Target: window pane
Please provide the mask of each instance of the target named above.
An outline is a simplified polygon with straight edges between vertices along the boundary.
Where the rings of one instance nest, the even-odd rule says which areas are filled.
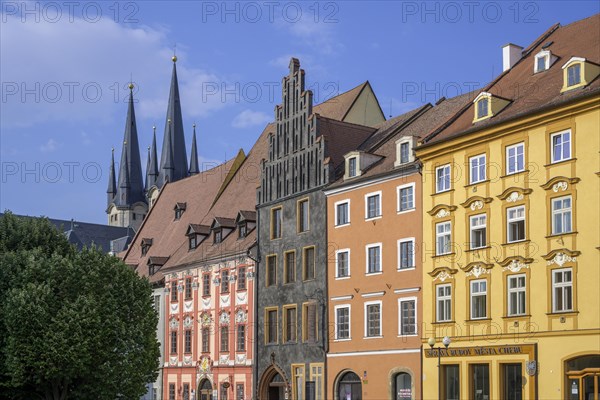
[[[489,375],[489,366],[486,364],[482,364],[480,365],[472,365],[471,368],[471,378],[470,376],[472,394],[474,400],[490,400]]]
[[[442,368],[443,373],[442,377],[443,381],[442,385],[445,396],[444,399],[447,400],[460,400],[460,388],[459,369],[459,365],[443,365]]]
[[[502,366],[503,372],[502,374],[503,378],[502,386],[503,385],[504,398],[507,400],[523,400],[522,385],[523,387],[522,378],[522,371],[521,364],[503,364]]]

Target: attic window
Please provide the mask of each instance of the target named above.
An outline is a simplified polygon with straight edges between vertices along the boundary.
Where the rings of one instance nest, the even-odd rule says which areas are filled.
[[[247,223],[245,222],[240,222],[238,230],[239,232],[239,238],[245,238],[247,235]]]
[[[535,73],[541,72],[547,70],[548,68],[549,60],[549,56],[546,54],[537,54],[535,60]]]
[[[570,87],[578,85],[581,83],[581,63],[577,63],[572,65],[567,68],[567,86]]]
[[[563,71],[563,87],[560,92],[562,92],[573,89],[586,86],[600,75],[600,65],[580,57],[571,57],[562,67]]]
[[[473,102],[475,106],[474,118],[473,122],[477,122],[494,116],[501,112],[504,108],[510,104],[510,100],[494,95],[488,92],[480,92]]]
[[[148,252],[152,244],[153,240],[150,238],[143,238],[141,242],[141,252],[142,256],[145,256]]]
[[[222,242],[222,229],[215,229],[214,232],[214,244],[217,244]]]
[[[414,161],[414,157],[412,153],[413,143],[413,138],[402,138],[396,142],[396,160],[394,165],[397,166],[408,163]]]
[[[489,99],[486,97],[480,99],[477,103],[477,119],[482,119],[488,117],[489,113]]]
[[[193,250],[193,249],[197,248],[198,244],[198,235],[194,233],[193,233],[188,236],[189,242],[189,250]]]
[[[355,177],[357,174],[357,161],[356,157],[353,157],[348,160],[348,177]]]
[[[186,209],[186,203],[176,203],[175,207],[174,208],[175,216],[175,220],[179,220],[185,211]]]

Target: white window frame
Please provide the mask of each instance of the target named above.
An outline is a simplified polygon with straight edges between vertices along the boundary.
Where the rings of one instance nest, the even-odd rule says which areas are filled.
[[[573,232],[573,206],[572,195],[557,197],[551,199],[551,219],[552,235],[568,234]],[[565,208],[555,209],[555,201],[561,201],[561,205],[565,199],[570,199],[570,208]],[[556,227],[555,222],[555,218],[558,214],[562,216],[562,221],[563,229],[559,232]],[[564,219],[566,214],[568,214],[569,220],[570,229],[565,231],[564,226]]]
[[[337,341],[348,341],[352,340],[352,334],[351,327],[352,329],[351,318],[351,304],[341,304],[334,306],[334,339],[337,343]],[[348,338],[338,338],[338,315],[337,313],[338,309],[348,309]]]
[[[552,313],[563,313],[570,312],[574,311],[574,286],[573,282],[574,274],[573,268],[561,268],[552,270]],[[570,300],[571,308],[564,308],[559,310],[557,307],[557,298],[556,293],[557,289],[561,289],[562,297],[564,306],[565,294],[565,288],[570,288]],[[563,277],[565,272],[570,272],[571,276],[571,280],[568,282],[562,281],[564,282],[556,283],[556,274],[563,274]]]
[[[396,141],[396,159],[393,166],[397,167],[404,164],[409,163],[414,161],[413,146],[414,148],[414,139],[410,137],[405,137]],[[408,157],[407,161],[402,161],[402,154],[401,149],[404,144],[408,144]]]
[[[525,146],[524,142],[520,142],[506,147],[506,164],[505,168],[506,168],[505,174],[510,175],[522,172],[525,170]],[[510,169],[511,164],[510,161],[510,157],[509,153],[513,148],[515,151],[515,168],[512,172]],[[518,167],[519,162],[518,149],[522,148],[522,167],[520,170]]]
[[[451,177],[451,165],[449,164],[444,164],[446,165],[439,166],[435,168],[435,183],[436,193],[440,193],[445,192],[451,190],[452,186]],[[446,168],[448,169],[447,173],[448,174],[444,173],[443,177],[448,176],[448,187],[445,187],[445,184],[440,190],[440,184],[438,172],[440,170],[445,170]]]
[[[396,189],[397,191],[397,213],[400,214],[416,211],[415,194],[415,190],[416,186],[414,182],[407,184],[398,186]],[[412,206],[413,207],[402,210],[402,201],[401,192],[405,189],[411,189],[411,196],[410,194]]]
[[[536,54],[535,58],[534,67],[534,73],[542,72],[548,70],[550,66],[550,55],[549,51],[541,51],[540,53]],[[538,66],[538,60],[540,59],[544,59],[544,69],[539,69]]]
[[[398,336],[401,337],[418,336],[419,332],[418,326],[418,302],[417,297],[402,297],[398,299]],[[408,302],[413,301],[415,306],[414,310],[415,314],[414,318],[415,322],[414,326],[415,330],[415,334],[403,334],[402,329],[402,302]]]
[[[577,62],[573,63],[572,63],[566,67],[566,76],[567,82],[565,82],[565,86],[569,88],[578,86],[582,84],[583,80],[582,74],[583,72],[583,63]],[[578,67],[578,82],[573,83],[569,85],[569,70],[572,68],[576,68],[574,67]]]
[[[472,250],[479,249],[487,247],[488,237],[487,220],[487,216],[486,212],[481,214],[478,214],[470,216],[469,219],[470,244],[469,248]],[[482,229],[484,230],[484,241],[482,245],[475,247],[474,240],[474,231]],[[484,225],[479,224],[474,226],[473,223],[474,220],[483,217],[484,219]]]
[[[365,271],[366,275],[375,275],[382,274],[383,261],[382,259],[383,253],[382,248],[382,244],[381,242],[379,243],[375,243],[369,244],[365,246],[365,251],[366,267]],[[372,248],[379,248],[379,270],[374,272],[369,272],[369,250]]]
[[[382,303],[381,299],[376,301],[364,302],[364,338],[366,339],[383,338],[383,322]],[[368,306],[377,304],[379,307],[379,335],[373,336],[368,335]]]
[[[451,284],[440,284],[435,286],[435,295],[436,307],[435,312],[436,318],[436,322],[447,322],[452,321],[453,315],[452,309],[453,301],[452,297],[453,293],[452,286]],[[440,318],[440,302],[444,302],[445,305],[445,309],[448,310],[449,318]],[[443,296],[439,296],[438,289],[441,288],[450,288],[450,294],[448,295],[444,294]],[[446,307],[447,304],[449,304],[449,307]]]
[[[435,251],[436,256],[444,255],[452,253],[452,225],[451,221],[445,221],[435,224],[436,239],[435,246],[436,246]],[[449,236],[448,247],[447,251],[443,252],[439,245],[439,239],[444,236]],[[444,232],[440,234],[437,228],[442,225],[446,225],[446,223],[450,227],[448,231],[444,230]]]
[[[360,176],[359,169],[359,158],[357,154],[347,158],[347,177],[349,178],[353,178],[359,176]],[[351,160],[354,160],[354,171],[351,170]]]
[[[506,237],[507,243],[515,243],[523,241],[527,239],[526,230],[526,210],[524,205],[519,205],[521,206],[510,207],[506,209],[506,221],[507,219],[506,232],[507,236]],[[524,237],[521,239],[516,239],[511,240],[511,223],[517,223],[521,221],[523,221],[523,227]],[[518,213],[518,209],[523,211],[523,216],[521,217],[519,216],[511,218],[509,213],[514,210]]]
[[[344,200],[338,201],[334,203],[334,225],[336,228],[350,225],[351,222],[350,217],[351,213],[350,212],[350,206],[351,202],[349,198]],[[343,204],[347,204],[347,211],[348,209],[347,218],[348,222],[344,224],[338,224],[338,206]]]
[[[350,256],[351,250],[348,248],[344,249],[340,249],[335,252],[335,279],[338,280],[348,279],[351,277],[351,273]],[[347,253],[348,272],[348,276],[339,276],[339,271],[338,267],[339,259],[339,253]]]
[[[486,172],[487,164],[487,154],[483,153],[469,158],[469,180],[470,184],[474,184],[478,183],[483,182],[487,179],[487,170]],[[475,178],[474,167],[477,175]],[[473,163],[477,162],[476,168]],[[483,164],[483,171],[480,170]],[[483,163],[480,162],[483,160]]]
[[[572,159],[573,154],[572,153],[573,148],[572,147],[572,133],[571,129],[567,129],[559,132],[556,132],[550,135],[550,149],[551,163],[556,163]],[[561,136],[561,147],[560,158],[555,159],[554,148],[554,137]],[[562,140],[562,136],[566,135],[568,133],[569,141],[568,139],[569,147],[569,153],[568,157],[563,158],[562,153],[563,153],[562,149],[564,145],[564,141]]]
[[[511,317],[514,316],[521,316],[526,315],[527,311],[527,276],[524,274],[516,274],[507,276],[507,315]],[[523,304],[524,311],[521,313],[517,311],[517,313],[511,313],[512,303],[511,296],[512,292],[516,294],[517,302],[517,309],[518,309],[519,302],[518,300],[520,291],[524,293],[524,297]],[[518,281],[519,277],[524,279],[524,286],[522,287],[510,288],[510,281],[514,279]]]
[[[397,270],[400,271],[405,271],[414,270],[416,267],[415,263],[416,259],[415,254],[415,237],[408,237],[406,238],[402,238],[397,241],[397,257],[398,255]],[[411,257],[412,259],[411,266],[403,269],[401,265],[402,259],[401,243],[406,243],[411,241],[412,245],[412,253]]]
[[[487,319],[487,309],[489,296],[488,295],[488,287],[489,287],[487,279],[478,279],[469,281],[470,312],[470,320]],[[484,297],[485,303],[484,316],[474,316],[474,310],[473,306],[475,297]],[[474,284],[479,284],[479,292],[474,292],[473,288]],[[480,290],[481,286],[481,283],[485,284],[485,290],[483,291]]]
[[[382,191],[378,191],[374,192],[368,193],[364,196],[365,206],[365,220],[372,220],[382,218]],[[368,214],[369,208],[369,198],[374,196],[378,196],[379,201],[378,202],[378,207],[379,213],[373,217],[369,217],[369,212]]]

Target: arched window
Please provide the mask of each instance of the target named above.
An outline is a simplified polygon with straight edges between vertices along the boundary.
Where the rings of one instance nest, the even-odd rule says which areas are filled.
[[[410,373],[402,372],[395,375],[393,383],[394,390],[393,395],[393,400],[412,400],[412,379]]]
[[[213,391],[211,383],[208,379],[204,379],[201,383],[199,387],[199,393],[198,400],[213,400],[213,396],[212,395]]]
[[[362,393],[361,380],[358,375],[351,371],[344,374],[341,378],[338,384],[338,400],[362,400]]]

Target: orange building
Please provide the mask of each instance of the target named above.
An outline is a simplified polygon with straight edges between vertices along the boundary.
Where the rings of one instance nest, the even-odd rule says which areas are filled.
[[[465,95],[453,99],[444,100],[434,107],[429,104],[380,124],[377,131],[355,151],[345,154],[345,175],[326,190],[327,202],[329,254],[328,269],[329,351],[327,357],[327,398],[343,400],[368,399],[421,399],[421,296],[422,276],[420,251],[422,239],[421,180],[419,161],[413,156],[413,148],[420,136],[438,127],[468,101]]]

